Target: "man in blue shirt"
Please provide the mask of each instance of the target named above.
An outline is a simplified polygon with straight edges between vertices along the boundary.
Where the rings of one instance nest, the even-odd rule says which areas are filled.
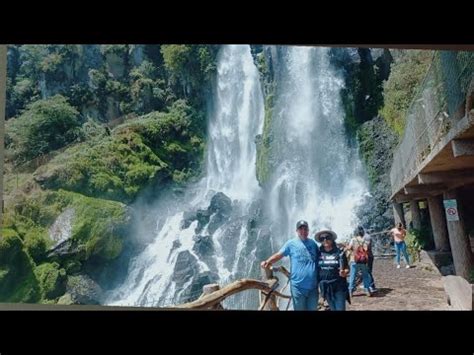
[[[274,263],[286,256],[290,257],[291,268],[290,283],[294,310],[317,310],[319,294],[317,284],[317,263],[319,250],[315,241],[308,238],[309,230],[307,221],[299,220],[296,225],[298,237],[288,240],[279,251],[260,264],[264,268],[270,267]]]

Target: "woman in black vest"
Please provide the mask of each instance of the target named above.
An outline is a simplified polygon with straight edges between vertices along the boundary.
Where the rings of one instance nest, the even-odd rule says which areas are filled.
[[[333,231],[327,230],[322,230],[315,234],[315,240],[321,243],[318,264],[318,269],[320,293],[329,305],[331,311],[339,310],[344,311],[346,308],[346,300],[350,302],[347,282],[346,278],[349,271],[347,258],[344,252],[337,247],[335,243],[337,236]]]

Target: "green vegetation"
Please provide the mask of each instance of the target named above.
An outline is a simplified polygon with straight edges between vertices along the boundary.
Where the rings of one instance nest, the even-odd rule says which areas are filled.
[[[0,240],[0,302],[36,302],[40,300],[41,292],[39,284],[34,273],[34,263],[23,248],[23,244],[21,240],[14,230],[7,228],[3,228]]]
[[[63,189],[82,193],[86,195],[130,203],[141,190],[152,182],[164,181],[184,182],[190,177],[198,175],[204,147],[200,122],[203,118],[196,118],[199,114],[182,100],[177,100],[167,113],[155,112],[127,122],[115,128],[112,135],[104,137],[103,132],[97,132],[98,140],[92,139],[69,148],[36,171],[35,178],[45,189]],[[94,132],[94,126],[92,122],[90,131]]]
[[[106,260],[111,260],[116,258],[122,250],[123,242],[130,216],[126,206],[118,202],[87,197],[77,193],[60,190],[58,191],[44,191],[26,199],[19,204],[15,212],[7,214],[5,220],[5,225],[16,233],[24,242],[26,251],[38,262],[45,260],[47,251],[53,244],[49,237],[48,229],[62,212],[71,207],[74,211],[72,222],[71,238],[74,242],[75,249],[86,251],[84,256],[78,251],[78,257],[85,261],[94,255]]]
[[[407,245],[407,249],[410,256],[414,261],[420,261],[420,254],[421,250],[425,249],[430,243],[430,230],[426,226],[422,226],[422,228],[418,229],[411,229],[407,234],[405,241]]]
[[[171,184],[182,184],[200,175],[206,135],[205,101],[216,67],[215,62],[218,46],[206,45],[13,45],[8,47],[6,158],[5,191],[6,205],[0,250],[17,256],[0,260],[0,296],[2,300],[17,302],[53,302],[64,293],[65,278],[70,275],[98,272],[121,254],[126,241],[131,215],[128,207],[145,188],[152,187],[152,191],[158,191]],[[71,214],[71,236],[58,252],[50,253],[55,243],[51,238],[53,224],[66,210]]]
[[[270,164],[270,158],[271,150],[270,152],[271,134],[271,126],[273,106],[273,92],[266,96],[265,101],[265,107],[264,126],[263,132],[257,143],[256,171],[257,179],[260,185],[264,185],[270,176],[271,169]]]
[[[6,131],[7,135],[6,140],[6,147],[12,151],[15,163],[19,164],[63,147],[68,144],[74,142],[80,135],[80,128],[81,124],[77,110],[71,106],[63,96],[58,95],[51,98],[43,100],[39,100],[29,105],[27,110],[19,117],[8,121]]]
[[[53,299],[58,297],[64,294],[66,290],[66,273],[64,269],[60,268],[59,264],[55,262],[51,263],[45,263],[40,265],[36,267],[34,271],[39,283],[41,290],[43,299]]]
[[[432,51],[406,51],[396,62],[392,64],[391,73],[388,79],[384,84],[384,105],[379,112],[384,118],[393,131],[394,131],[401,137],[404,131],[407,110],[426,74],[432,59]]]

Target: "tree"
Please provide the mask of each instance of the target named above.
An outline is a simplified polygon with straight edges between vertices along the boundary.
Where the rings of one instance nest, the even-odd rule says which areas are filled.
[[[39,100],[29,105],[27,109],[22,115],[17,118],[10,120],[6,132],[8,137],[9,147],[13,152],[16,163],[22,163],[49,152],[63,147],[78,138],[80,134],[81,121],[79,113],[76,109],[69,104],[65,97],[57,95],[47,99]]]

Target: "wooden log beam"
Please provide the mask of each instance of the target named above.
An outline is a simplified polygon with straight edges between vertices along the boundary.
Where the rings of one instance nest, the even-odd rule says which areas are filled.
[[[275,271],[280,272],[286,276],[288,278],[290,278],[290,273],[284,266],[280,266],[276,267],[277,266],[272,266],[272,268],[271,269]]]
[[[278,307],[276,298],[273,294],[273,292],[276,288],[276,284],[275,283],[272,287],[272,294],[261,291],[260,292],[260,305],[259,310],[278,310]],[[261,271],[262,279],[266,281],[270,281],[271,280],[276,279],[273,273],[273,269],[271,268],[262,268]]]
[[[458,140],[456,139],[451,142],[454,157],[470,156],[474,156],[474,140],[470,139],[466,139]]]
[[[228,297],[236,293],[251,289],[255,289],[267,292],[269,292],[277,281],[278,280],[274,279],[263,281],[252,279],[241,279],[230,284],[218,290],[195,301],[175,306],[172,308],[183,309],[209,309],[221,302]],[[285,297],[276,291],[274,291],[275,296]]]
[[[219,284],[214,283],[214,284],[203,285],[203,292],[201,296],[198,298],[200,299],[214,292],[219,290],[220,288]],[[211,309],[220,309],[220,310],[224,309],[221,303],[219,303],[211,307]]]

